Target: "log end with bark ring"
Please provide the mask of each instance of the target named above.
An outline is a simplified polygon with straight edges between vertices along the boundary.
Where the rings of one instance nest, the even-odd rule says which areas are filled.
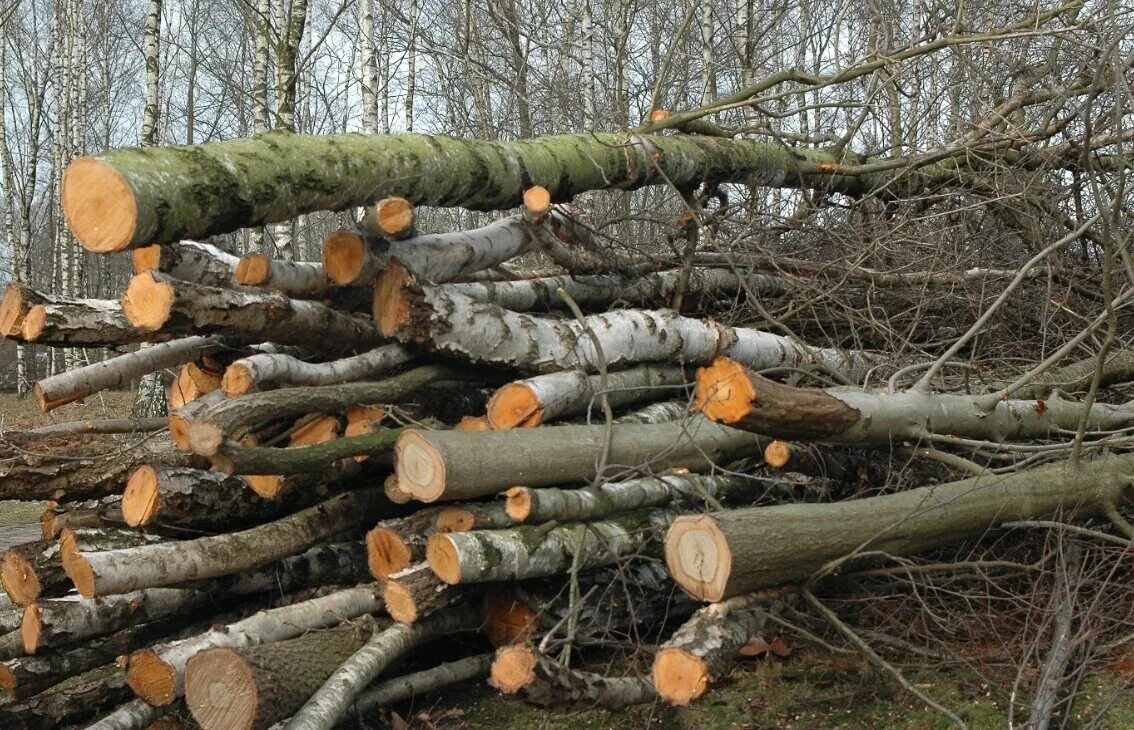
[[[283,487],[284,481],[282,475],[243,475],[242,478],[249,488],[259,496],[265,499],[275,499],[279,494]]]
[[[708,418],[719,423],[730,424],[739,422],[748,414],[757,395],[743,365],[727,358],[718,358],[711,365],[699,368],[696,377],[696,389],[694,399],[694,410],[698,411]]]
[[[484,622],[482,633],[494,647],[502,647],[530,641],[538,625],[538,616],[532,608],[517,598],[513,591],[504,586],[490,585],[483,596],[481,611]]]
[[[238,284],[249,286],[264,286],[269,283],[271,275],[271,259],[263,254],[251,254],[243,257],[238,262],[235,273],[235,278]]]
[[[189,436],[190,422],[180,415],[176,413],[170,413],[168,417],[168,425],[171,438],[180,451],[189,452],[192,448]]]
[[[664,549],[666,563],[669,574],[680,587],[695,598],[705,601],[721,601],[731,570],[732,554],[726,539],[710,515],[691,515],[676,518],[666,533]]]
[[[224,432],[220,427],[209,423],[194,420],[188,424],[187,433],[188,442],[192,451],[197,454],[209,457],[216,455],[224,442]]]
[[[160,509],[160,492],[157,471],[151,465],[142,465],[133,471],[128,478],[123,494],[121,506],[124,518],[127,524],[132,527],[140,527],[149,523]]]
[[[251,370],[237,361],[226,368],[220,384],[221,389],[225,396],[230,398],[240,396],[252,391],[255,387],[255,380]]]
[[[549,211],[551,204],[551,196],[549,190],[542,186],[536,186],[528,187],[523,194],[523,202],[524,216],[530,221],[536,221],[543,217]]]
[[[444,493],[446,474],[446,468],[443,456],[420,431],[408,430],[399,436],[395,444],[395,455],[396,475],[399,488],[407,492],[420,501],[429,502],[436,501]]]
[[[529,489],[525,487],[512,487],[505,492],[505,513],[511,518],[517,522],[525,522],[531,513],[532,503],[532,497]]]
[[[137,248],[131,251],[131,256],[135,274],[142,273],[148,271],[160,269],[161,255],[162,247],[159,245],[152,245]]]
[[[23,286],[17,283],[11,283],[5,289],[3,297],[0,301],[0,334],[7,337],[21,336],[24,319],[32,306],[24,297]]]
[[[430,537],[426,544],[426,559],[431,569],[443,582],[453,585],[460,583],[461,575],[460,555],[454,543],[447,534],[437,534]]]
[[[158,280],[151,270],[132,277],[128,286],[121,298],[121,303],[124,315],[131,324],[141,329],[152,330],[159,330],[169,318],[176,296],[173,286],[166,282]]]
[[[33,394],[38,407],[42,412],[46,413],[65,404],[80,400],[84,397],[82,393],[67,393],[58,398],[52,399],[44,390],[41,383],[36,383],[33,387]]]
[[[93,598],[97,597],[94,572],[82,554],[72,548],[71,552],[63,555],[63,565],[64,571],[80,594],[86,598]],[[60,539],[61,543],[68,533],[65,529]]]
[[[662,698],[671,705],[685,706],[702,695],[707,689],[712,681],[707,664],[703,659],[688,651],[677,647],[664,647],[656,654],[652,670],[654,686]]]
[[[516,645],[499,648],[491,666],[489,683],[503,693],[508,694],[514,694],[535,680],[535,670],[538,660],[534,649],[529,646]]]
[[[40,645],[42,630],[42,612],[37,604],[32,603],[25,607],[21,618],[20,627],[21,642],[26,653],[35,654]]]
[[[542,406],[537,395],[531,387],[523,383],[516,382],[505,385],[495,391],[487,405],[487,418],[493,428],[503,430],[515,428],[531,428],[539,426],[542,422]]]
[[[259,702],[257,685],[250,665],[238,652],[230,648],[223,647],[206,650],[195,655],[187,662],[184,679],[186,703],[194,718],[204,730],[248,730],[256,725]]]
[[[648,120],[650,122],[658,122],[663,121],[670,116],[670,111],[660,108],[655,108],[649,113]]]
[[[124,176],[110,164],[94,157],[80,157],[73,161],[64,172],[60,198],[62,209],[71,230],[84,248],[95,253],[111,253],[129,248],[137,233],[138,214],[134,192]]]
[[[791,458],[791,446],[788,442],[780,440],[774,440],[765,447],[764,454],[765,463],[769,466],[777,469],[781,469],[788,464]]]
[[[415,220],[415,213],[414,206],[404,198],[396,196],[390,196],[375,204],[374,213],[374,220],[380,233],[388,237],[395,238],[401,237],[407,234],[412,230]]]
[[[407,289],[414,280],[411,272],[394,259],[390,259],[385,267],[379,274],[375,282],[373,306],[373,318],[383,336],[392,337],[410,320],[410,305]]]
[[[372,575],[378,579],[384,579],[409,567],[413,560],[412,551],[403,539],[392,530],[384,527],[377,527],[366,533],[366,542],[368,567]]]
[[[31,342],[37,341],[42,333],[46,323],[46,308],[43,304],[39,304],[32,307],[27,313],[24,319],[20,336],[24,341]]]
[[[382,597],[387,612],[391,618],[400,623],[407,624],[414,624],[421,616],[412,592],[396,580],[385,580],[382,585]]]
[[[435,522],[436,531],[440,533],[467,532],[473,529],[476,521],[474,513],[466,508],[454,506],[443,507],[438,513]]]
[[[31,562],[25,557],[9,549],[0,560],[0,583],[12,602],[18,605],[28,605],[35,601],[42,591],[42,586]]]
[[[384,480],[384,492],[387,498],[394,504],[406,504],[412,501],[414,496],[400,488],[396,476],[392,474]]]
[[[332,233],[325,239],[323,246],[322,261],[325,274],[332,283],[338,286],[348,286],[361,283],[358,278],[362,275],[369,251],[368,244],[359,233],[349,230],[340,230]]]
[[[154,651],[149,649],[141,649],[130,654],[127,671],[127,684],[139,698],[156,707],[162,707],[171,704],[177,697],[176,672],[174,668]]]

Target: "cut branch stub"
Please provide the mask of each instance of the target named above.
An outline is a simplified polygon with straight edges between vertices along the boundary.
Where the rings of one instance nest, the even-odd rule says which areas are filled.
[[[535,222],[542,218],[550,210],[551,204],[551,196],[549,191],[543,186],[533,186],[526,189],[523,194],[523,206],[525,218],[531,222]]]

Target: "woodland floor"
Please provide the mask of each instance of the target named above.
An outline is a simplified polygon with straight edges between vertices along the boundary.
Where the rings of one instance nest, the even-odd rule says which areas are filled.
[[[539,730],[545,729],[594,730],[741,728],[749,730],[814,730],[895,728],[925,730],[952,727],[949,721],[901,691],[889,677],[882,676],[857,654],[841,654],[797,644],[788,658],[764,658],[744,661],[695,705],[677,710],[660,704],[637,707],[624,714],[591,711],[566,714],[548,712],[506,699],[484,684],[471,684],[451,692],[424,696],[357,723],[360,728],[383,728]],[[973,671],[898,663],[907,677],[921,690],[957,713],[975,730],[1009,727],[1008,711],[1015,670],[980,667],[983,677],[1001,677],[1000,681],[974,681]],[[1134,729],[1134,660],[1131,656],[1080,686],[1073,716],[1064,727],[1118,730]],[[112,392],[41,415],[31,399],[21,399],[12,394],[0,394],[0,432],[31,428],[61,421],[123,417],[128,415],[133,401],[132,393]],[[41,503],[0,501],[0,550],[16,542],[39,538],[38,518],[43,508]],[[1019,711],[1014,723],[1023,724]],[[588,667],[602,672],[602,665]]]

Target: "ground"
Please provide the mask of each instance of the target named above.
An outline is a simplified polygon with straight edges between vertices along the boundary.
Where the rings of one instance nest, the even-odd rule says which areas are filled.
[[[383,713],[377,724],[365,727],[477,728],[508,730],[564,729],[569,730],[698,730],[702,728],[742,728],[749,730],[812,730],[905,728],[930,730],[952,727],[948,720],[898,689],[891,679],[876,673],[859,655],[833,653],[800,644],[787,656],[746,660],[691,707],[674,709],[659,704],[634,708],[623,715],[598,711],[558,714],[532,708],[502,696],[481,682],[394,708],[403,722]],[[903,668],[908,678],[921,690],[959,714],[975,730],[1009,727],[1008,705],[1013,673],[1009,667],[995,686],[974,682],[971,674],[924,666]],[[1109,671],[1082,685],[1069,727],[1114,730],[1134,729],[1134,659],[1127,671]],[[20,430],[62,421],[119,417],[129,414],[133,396],[128,393],[108,393],[90,398],[86,403],[66,405],[50,414],[40,414],[31,399],[20,399],[11,394],[0,394],[0,430]],[[38,538],[38,519],[43,507],[40,503],[0,502],[0,543],[25,533]],[[1023,722],[1017,711],[1016,724]]]

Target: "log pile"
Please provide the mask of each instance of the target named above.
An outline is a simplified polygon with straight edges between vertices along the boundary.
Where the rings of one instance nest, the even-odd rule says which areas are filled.
[[[890,368],[884,356],[727,322],[718,302],[791,295],[789,279],[697,263],[673,270],[607,250],[566,203],[577,192],[614,186],[740,180],[765,163],[763,147],[695,138],[563,139],[490,146],[500,165],[523,164],[527,172],[497,189],[426,167],[410,175],[390,161],[436,148],[459,162],[471,145],[414,137],[341,138],[339,148],[309,137],[265,149],[267,137],[201,146],[193,157],[153,148],[78,159],[64,177],[63,206],[78,241],[95,253],[131,250],[136,274],[117,301],[65,300],[12,284],[0,304],[0,330],[20,341],[89,347],[158,343],[47,378],[34,387],[44,412],[158,370],[174,371],[167,429],[7,435],[0,497],[49,500],[41,540],[8,549],[0,563],[0,580],[13,605],[0,611],[4,727],[44,727],[102,719],[93,727],[142,728],[172,708],[185,707],[203,728],[329,728],[349,714],[477,676],[540,707],[621,707],[648,702],[689,703],[725,674],[750,636],[767,629],[799,589],[883,555],[908,556],[980,536],[1012,521],[1121,515],[1134,457],[1115,453],[1000,475],[957,457],[981,473],[863,499],[836,499],[885,484],[885,460],[928,439],[1034,441],[1129,429],[1134,409],[1050,394],[1043,401],[938,392],[920,386],[896,393],[861,387],[869,371]],[[356,204],[368,206],[356,228],[328,236],[320,263],[232,255],[211,244],[179,240]],[[651,673],[597,675],[555,660],[573,645],[648,637],[659,645]],[[522,203],[520,211],[475,230],[422,232],[413,203],[500,209]],[[350,143],[357,180],[332,180],[292,155],[302,145],[331,162]],[[562,176],[551,161],[559,148],[586,148],[592,162]],[[549,261],[550,271],[514,272],[500,266],[528,253]],[[795,177],[814,181],[823,169],[795,160]],[[713,168],[727,144],[736,145],[733,168]],[[408,659],[412,648],[428,641],[447,649]],[[842,386],[804,389],[809,372]],[[483,639],[445,643],[462,631]],[[184,168],[173,183],[163,169]]]

